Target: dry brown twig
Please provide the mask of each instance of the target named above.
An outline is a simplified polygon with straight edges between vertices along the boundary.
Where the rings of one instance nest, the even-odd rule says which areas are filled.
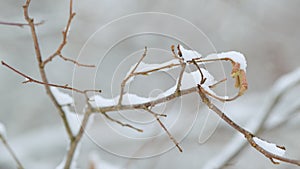
[[[29,26],[29,24],[28,23],[24,23],[10,22],[6,22],[0,21],[0,25],[13,26],[17,26],[23,28],[25,26]],[[44,24],[45,21],[40,21],[42,22],[34,23],[35,26],[38,26]]]
[[[168,130],[159,118],[160,117],[156,114],[158,113],[153,112],[151,109],[147,108],[145,110],[152,114],[153,114],[153,115],[159,124],[167,134],[168,136],[173,142],[180,152],[184,152],[183,151],[179,144],[176,140]]]
[[[202,102],[208,106],[212,110],[216,113],[227,123],[236,130],[244,135],[250,145],[275,163],[274,159],[293,164],[300,165],[299,161],[286,158],[273,154],[267,151],[262,147],[255,143],[253,134],[239,126],[228,117],[209,100],[208,96],[221,101],[231,101],[236,99],[246,91],[248,86],[246,76],[244,71],[240,69],[240,65],[229,58],[213,59],[193,59],[184,63],[182,58],[180,58],[181,52],[178,46],[178,56],[175,52],[174,46],[171,47],[174,58],[179,59],[179,64],[171,64],[145,71],[136,71],[138,67],[146,56],[147,50],[146,46],[142,56],[135,66],[131,71],[127,77],[125,77],[121,84],[121,89],[119,99],[117,104],[112,106],[96,107],[91,106],[87,92],[95,90],[81,90],[68,86],[49,83],[45,70],[45,65],[49,63],[57,56],[67,61],[69,61],[79,66],[94,67],[93,65],[89,65],[81,64],[74,60],[64,57],[61,53],[67,42],[67,38],[71,23],[75,15],[73,11],[73,1],[70,0],[69,9],[69,16],[66,27],[62,33],[62,41],[55,52],[44,60],[42,57],[37,34],[35,28],[37,25],[32,18],[30,18],[28,10],[31,0],[26,0],[26,1],[23,7],[25,20],[30,28],[35,51],[36,58],[38,62],[39,71],[42,80],[40,81],[36,80],[14,68],[2,61],[1,63],[8,68],[27,79],[24,83],[32,82],[43,85],[48,95],[60,114],[62,120],[70,141],[65,163],[64,168],[66,169],[70,168],[76,149],[82,137],[90,116],[93,113],[102,113],[106,118],[123,126],[131,128],[141,132],[142,130],[135,127],[129,124],[126,124],[112,118],[108,114],[109,112],[138,109],[147,111],[153,115],[181,153],[182,150],[179,144],[164,125],[158,117],[163,115],[155,113],[150,109],[154,106],[191,93],[197,92],[201,98]],[[175,92],[164,97],[149,101],[145,103],[124,105],[122,102],[126,83],[127,83],[129,79],[139,75],[145,75],[154,72],[180,66],[181,69],[176,86]],[[210,93],[200,86],[205,83],[205,78],[198,64],[199,63],[211,62],[213,61],[230,61],[233,67],[231,75],[236,80],[235,87],[239,88],[238,94],[232,98],[228,99],[221,98]],[[73,135],[65,113],[61,106],[58,102],[51,91],[50,86],[66,89],[84,94],[86,101],[87,107],[84,114],[80,129],[77,133]],[[183,74],[185,70],[186,64],[192,64],[196,66],[201,76],[201,80],[198,86],[187,89],[181,90],[181,83]],[[225,80],[222,80],[211,86],[208,86],[212,88]]]
[[[147,47],[145,47],[144,52],[142,56],[139,60],[135,66],[131,71],[128,76],[124,78],[121,84],[120,96],[118,101],[118,105],[121,106],[122,104],[123,97],[124,93],[125,87],[126,84],[129,79],[136,75],[135,72],[138,67],[143,60],[146,56],[147,52]]]
[[[24,77],[26,80],[21,83],[25,83],[23,84],[28,83],[35,83],[43,85],[55,87],[64,89],[69,90],[80,93],[84,94],[85,93],[89,91],[92,92],[101,92],[101,90],[81,90],[71,87],[66,84],[67,85],[60,85],[56,84],[48,83],[41,81],[36,80],[29,76],[14,68],[6,63],[7,62],[1,61],[1,64],[10,69],[16,73]]]

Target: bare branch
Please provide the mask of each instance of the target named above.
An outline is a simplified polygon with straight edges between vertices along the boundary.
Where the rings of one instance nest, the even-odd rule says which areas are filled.
[[[183,58],[178,56],[175,52],[174,48],[174,44],[173,46],[172,44],[171,49],[174,57],[179,60],[181,68],[181,69],[177,83],[176,91],[174,92],[179,93],[180,91],[181,84],[182,82],[183,74],[185,70],[186,66],[186,64],[183,60]],[[178,50],[180,50],[179,48],[178,46]]]
[[[65,57],[61,54],[57,55],[64,60],[67,61],[71,62],[76,65],[78,66],[85,67],[95,67],[95,65],[83,64],[76,61],[72,59]]]
[[[173,142],[180,152],[184,152],[183,151],[179,144],[176,140],[172,135],[161,121],[157,115],[156,114],[156,113],[151,110],[147,108],[148,109],[144,109],[147,111],[152,114],[153,114],[157,121],[167,134],[168,136]]]
[[[135,130],[139,132],[143,132],[143,130],[135,127],[129,124],[121,122],[121,121],[111,118],[107,113],[102,113],[105,117],[111,121],[116,123],[124,127],[128,127]]]
[[[47,86],[51,86],[60,88],[73,91],[84,94],[86,91],[90,91],[101,92],[101,90],[81,90],[71,87],[70,87],[67,85],[60,85],[48,83],[41,81],[36,80],[29,76],[23,73],[9,65],[3,61],[1,61],[2,65],[3,65],[20,75],[27,79],[27,80],[22,83],[29,83],[31,82]]]
[[[61,54],[63,49],[67,43],[67,40],[70,29],[71,23],[73,19],[76,14],[77,13],[73,12],[73,0],[70,0],[69,9],[69,16],[66,27],[65,28],[62,32],[62,41],[55,52],[51,55],[45,60],[43,61],[43,65],[45,65],[50,62],[57,56],[58,56],[62,59],[66,61],[72,62],[73,63],[78,66],[87,67],[95,67],[95,65],[82,64],[72,59],[65,57]]]
[[[15,26],[17,26],[23,28],[25,26],[29,26],[29,24],[28,23],[24,23],[10,22],[6,22],[0,21],[0,25]],[[42,22],[34,23],[35,26],[38,26],[44,24],[45,21],[40,21]]]
[[[209,86],[209,88],[213,88],[222,83],[226,81],[228,79],[226,78],[225,78],[221,80],[212,85]]]

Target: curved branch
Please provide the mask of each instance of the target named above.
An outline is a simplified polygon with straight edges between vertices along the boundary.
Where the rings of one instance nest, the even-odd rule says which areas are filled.
[[[273,111],[277,104],[281,99],[285,93],[294,88],[295,86],[300,84],[300,69],[298,69],[294,71],[283,76],[278,80],[277,80],[272,88],[269,92],[270,95],[267,99],[268,102],[264,107],[257,117],[248,123],[246,128],[250,129],[254,134],[258,134],[262,132],[263,132],[264,129],[262,128],[265,123],[265,122]],[[236,134],[230,142],[217,156],[213,158],[205,164],[205,169],[220,168],[221,168],[230,162],[233,158],[237,157],[242,150],[246,147],[247,143],[245,140],[240,139],[240,135]]]
[[[210,101],[207,97],[203,91],[204,89],[199,85],[198,84],[199,94],[203,103],[207,105],[207,107],[213,111],[219,116],[229,125],[240,133],[244,135],[250,145],[262,154],[271,160],[274,164],[279,164],[273,160],[275,159],[284,162],[288,162],[286,163],[294,164],[300,166],[300,161],[298,160],[291,159],[276,155],[266,150],[255,142],[253,139],[255,137],[254,134],[243,128],[233,121],[227,116],[217,107],[212,103]]]

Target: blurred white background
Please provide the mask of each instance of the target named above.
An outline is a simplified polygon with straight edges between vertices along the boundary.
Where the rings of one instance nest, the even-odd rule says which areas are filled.
[[[170,32],[171,35],[176,33],[200,53],[205,55],[215,51],[219,52],[234,50],[242,52],[246,56],[248,63],[247,73],[249,85],[249,89],[246,95],[235,101],[226,105],[226,112],[230,112],[231,117],[242,125],[263,111],[268,98],[270,89],[276,80],[283,75],[299,67],[300,59],[298,52],[300,41],[300,16],[298,10],[300,6],[300,1],[295,0],[279,1],[266,0],[256,1],[229,0],[173,1],[141,1],[133,0],[121,2],[88,0],[86,1],[74,1],[74,10],[76,14],[71,30],[67,45],[63,52],[67,57],[76,59],[81,49],[90,36],[107,23],[124,16],[140,12],[157,12],[168,13],[185,19],[192,23],[206,35],[214,45],[215,49],[210,46],[205,38],[197,39],[198,35],[194,37],[189,27],[182,25],[175,26],[167,21],[157,20],[132,23],[122,23],[122,27],[109,28],[110,32],[103,32],[103,38],[98,37],[97,41],[91,44],[84,55],[79,58],[82,62],[97,64],[98,68],[90,71],[85,68],[77,68],[74,76],[74,65],[57,58],[46,68],[51,82],[61,84],[73,84],[77,87],[82,88],[96,87],[104,90],[103,95],[108,97],[117,94],[119,89],[117,84],[125,74],[115,77],[115,83],[111,83],[113,73],[120,62],[134,51],[141,50],[146,45],[150,48],[158,48],[169,51],[169,45],[178,41],[154,36],[136,38],[132,41],[126,41],[125,45],[116,49],[100,63],[105,53],[118,40],[119,35],[129,30],[136,33],[145,26],[151,25],[151,30]],[[24,79],[2,66],[0,72],[1,86],[0,90],[1,98],[0,121],[6,125],[9,141],[26,168],[54,168],[62,159],[66,150],[65,134],[58,114],[46,95],[43,87],[35,84],[21,84]],[[94,153],[108,163],[114,164],[120,168],[200,168],[210,159],[217,155],[228,142],[235,132],[222,122],[209,140],[203,144],[198,144],[198,138],[205,121],[207,111],[198,114],[193,128],[186,138],[180,143],[185,152],[179,153],[176,148],[158,156],[138,160],[116,156],[100,148],[89,139],[84,137],[79,163],[80,168],[88,168],[89,160],[89,154]],[[23,28],[0,25],[0,58],[11,65],[36,79],[40,78],[30,34],[28,27]],[[41,47],[44,58],[53,53],[61,41],[61,32],[64,28],[68,17],[68,1],[51,0],[53,1],[32,1],[30,8],[30,14],[37,21],[45,20],[45,23],[37,28]],[[261,134],[265,138],[286,146],[287,150],[287,156],[300,159],[299,151],[299,123],[292,123]],[[254,150],[248,147],[224,168],[297,168],[289,164],[273,165],[270,161]],[[24,22],[22,9],[23,1],[9,0],[1,0],[0,11],[0,21],[15,22]],[[299,88],[295,88],[278,106],[277,115],[285,111],[299,96]],[[0,143],[0,168],[7,169],[15,167],[14,162]],[[212,118],[212,124],[207,124],[209,132],[218,124],[217,118]],[[101,138],[103,131],[94,127],[91,132]],[[126,144],[117,140],[112,140],[108,142],[116,147]],[[162,83],[159,89],[164,89],[168,87],[169,83]],[[151,144],[146,146],[158,147],[161,145]],[[191,124],[185,124],[183,119],[181,125],[191,126]],[[136,61],[137,56],[128,63]],[[182,99],[196,99],[192,97]],[[225,66],[225,72],[229,72]],[[169,144],[170,140],[165,140]]]

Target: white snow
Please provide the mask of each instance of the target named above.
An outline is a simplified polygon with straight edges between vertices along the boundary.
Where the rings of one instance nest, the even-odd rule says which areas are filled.
[[[189,72],[184,72],[183,76],[182,81],[181,89],[186,89],[190,88],[195,87],[200,83],[201,79],[201,75],[199,71],[193,71],[195,72],[187,73]],[[205,69],[201,68],[201,70],[203,74],[204,78],[206,78],[206,81],[200,86],[204,88],[204,89],[212,94],[214,94],[214,92],[208,87],[210,86],[216,83],[216,82],[213,76]]]
[[[149,98],[141,97],[135,94],[127,93],[123,95],[123,104],[138,104],[145,103],[151,101],[152,98]]]
[[[52,93],[56,99],[57,101],[60,105],[64,105],[73,104],[74,102],[73,98],[69,95],[60,91],[59,90],[58,88],[51,86],[50,89]]]
[[[225,58],[229,58],[233,60],[235,62],[240,64],[240,69],[244,70],[246,72],[247,63],[245,57],[242,53],[235,51],[227,51],[229,52],[224,52],[216,54],[211,54],[204,58],[206,59],[210,59]]]
[[[78,132],[81,126],[82,118],[83,120],[83,115],[78,114],[74,112],[71,112],[69,107],[64,106],[63,108],[62,106],[62,108],[66,115],[67,120],[69,124],[73,135],[76,135]]]
[[[184,58],[184,61],[191,61],[193,59],[200,58],[203,56],[200,54],[196,51],[192,50],[188,50],[183,47],[181,46],[183,45],[179,45],[179,48],[182,54],[182,58]]]
[[[128,105],[135,104],[140,104],[148,102],[168,96],[174,93],[175,92],[177,83],[176,84],[162,93],[155,97],[151,97],[147,98],[139,96],[135,94],[129,93],[124,94],[123,97],[122,104]],[[189,73],[184,71],[181,83],[181,90],[183,90],[195,87],[200,83],[201,77],[200,73],[199,71],[195,71]],[[117,105],[119,100],[119,96],[117,96],[113,98],[103,98],[105,97],[98,95],[96,95],[91,98],[92,101],[89,103],[91,103],[93,107],[100,107],[113,106]],[[201,85],[204,89],[212,94],[216,94],[208,87],[210,86],[216,83],[216,82],[213,76],[205,69],[201,68],[204,78],[206,78],[206,81]],[[178,78],[177,81],[178,83]]]
[[[6,138],[6,128],[4,124],[0,122],[0,134],[5,140]]]
[[[285,150],[281,148],[277,147],[277,145],[273,143],[270,143],[266,141],[260,139],[256,137],[253,138],[253,139],[255,142],[257,144],[267,151],[274,154],[279,156],[283,156],[285,154]]]
[[[51,90],[58,103],[62,106],[63,106],[62,108],[66,115],[66,117],[71,128],[73,136],[74,135],[76,135],[80,128],[82,119],[83,119],[83,115],[80,115],[74,112],[70,111],[70,109],[67,105],[73,104],[74,102],[73,98],[69,95],[58,90],[58,88],[54,87],[50,87]]]
[[[100,107],[109,106],[113,106],[117,104],[119,102],[115,99],[117,98],[104,98],[104,97],[100,95],[96,95],[94,96],[89,100],[91,100],[90,104],[91,103],[93,107]]]

